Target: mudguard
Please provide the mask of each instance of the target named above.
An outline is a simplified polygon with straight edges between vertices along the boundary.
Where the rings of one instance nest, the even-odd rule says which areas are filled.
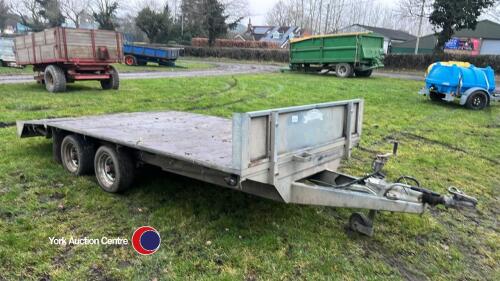
[[[488,101],[490,97],[490,96],[487,90],[483,88],[479,87],[474,87],[465,91],[461,96],[460,101],[460,105],[464,105],[466,103],[469,96],[469,95],[473,93],[473,92],[480,91],[484,92],[488,97]]]

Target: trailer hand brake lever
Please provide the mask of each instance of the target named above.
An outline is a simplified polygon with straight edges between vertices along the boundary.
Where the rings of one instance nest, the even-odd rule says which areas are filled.
[[[394,142],[393,145],[393,149],[392,153],[378,154],[374,160],[372,164],[372,168],[374,172],[381,172],[387,161],[393,156],[397,156],[398,147],[399,143],[398,142]]]

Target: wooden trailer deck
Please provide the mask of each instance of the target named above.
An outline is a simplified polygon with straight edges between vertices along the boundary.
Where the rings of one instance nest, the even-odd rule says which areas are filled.
[[[144,151],[185,161],[230,173],[239,173],[231,167],[232,155],[232,123],[230,119],[184,112],[168,111],[166,112],[149,112],[127,113],[69,118],[48,119],[18,122],[18,133],[20,137],[32,136],[35,132],[34,127],[41,125],[78,133],[82,135],[122,145]]]

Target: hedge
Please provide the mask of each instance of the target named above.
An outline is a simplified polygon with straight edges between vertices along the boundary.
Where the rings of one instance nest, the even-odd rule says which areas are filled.
[[[241,48],[271,48],[275,49],[280,47],[276,42],[261,41],[247,41],[232,39],[216,39],[213,47],[218,47]],[[208,47],[208,38],[192,38],[191,45],[197,47]]]
[[[384,61],[385,68],[399,70],[425,70],[431,64],[437,61],[467,61],[478,67],[490,66],[500,75],[500,56],[485,55],[471,56],[452,54],[435,55],[429,54],[421,54],[417,55],[411,54],[390,54],[385,56]],[[203,57],[207,57],[228,58],[242,60],[256,60],[281,62],[285,63],[289,61],[289,53],[288,49],[269,49],[247,48],[231,48],[213,47],[211,48],[205,47],[184,46],[184,55],[188,56]]]
[[[242,60],[274,61],[277,62],[288,62],[289,58],[289,54],[288,49],[267,49],[245,48],[233,48],[211,47],[213,48],[204,47],[184,46],[184,56],[205,57],[229,58],[233,59]]]
[[[446,53],[441,55],[425,54],[420,54],[416,55],[412,54],[391,54],[385,56],[384,61],[385,68],[398,69],[425,70],[431,64],[437,61],[466,61],[478,67],[484,67],[489,66],[493,68],[495,72],[500,73],[500,56],[488,55],[469,56],[465,55],[449,54]]]

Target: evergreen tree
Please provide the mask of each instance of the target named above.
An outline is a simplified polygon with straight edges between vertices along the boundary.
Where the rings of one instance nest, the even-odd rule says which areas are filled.
[[[162,12],[158,12],[151,10],[148,6],[140,11],[136,19],[136,26],[145,33],[151,43],[167,43],[170,38],[171,38],[170,33],[173,23],[168,5],[166,5]]]
[[[214,43],[216,38],[223,36],[227,33],[228,29],[235,28],[242,18],[239,18],[231,23],[227,24],[228,16],[224,14],[226,7],[218,0],[183,0],[182,5],[182,15],[180,20],[182,28],[183,38],[200,37],[208,37],[210,47]]]
[[[93,10],[92,15],[94,19],[99,25],[99,29],[111,30],[115,30],[116,26],[115,22],[116,14],[118,7],[118,2],[115,0],[97,0],[95,7]]]
[[[40,16],[46,20],[46,27],[55,27],[60,26],[65,22],[65,18],[62,13],[61,10],[61,6],[59,1],[57,0],[37,0],[41,7],[41,9],[39,12]]]

